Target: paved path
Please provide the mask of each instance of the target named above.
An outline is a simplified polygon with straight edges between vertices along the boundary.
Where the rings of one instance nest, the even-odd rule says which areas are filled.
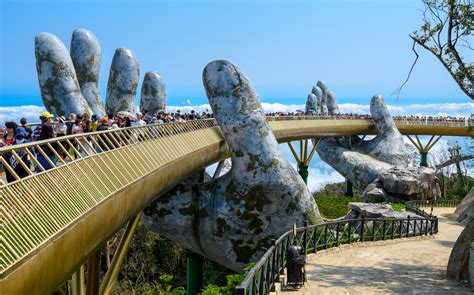
[[[440,217],[439,224],[439,234],[434,238],[384,242],[374,245],[367,244],[343,249],[335,249],[321,252],[310,256],[307,267],[308,283],[297,292],[293,291],[283,292],[291,294],[406,294],[474,294],[469,288],[447,281],[444,276],[450,253],[455,241],[464,227],[440,215],[454,212],[454,208],[436,208],[434,214]]]

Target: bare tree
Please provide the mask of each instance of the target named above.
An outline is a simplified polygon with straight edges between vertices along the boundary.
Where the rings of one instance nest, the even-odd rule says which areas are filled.
[[[423,16],[423,23],[420,28],[409,35],[413,42],[412,49],[416,57],[404,82],[395,92],[398,97],[401,90],[408,81],[419,57],[416,47],[420,46],[433,54],[441,63],[446,69],[464,93],[473,100],[474,98],[474,63],[467,60],[463,57],[463,53],[467,56],[472,58],[473,48],[470,43],[473,33],[472,29],[474,22],[474,9],[472,0],[423,0],[424,5]]]

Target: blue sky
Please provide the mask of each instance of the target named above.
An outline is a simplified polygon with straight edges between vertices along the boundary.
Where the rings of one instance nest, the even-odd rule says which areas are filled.
[[[0,106],[13,106],[29,104],[41,105],[34,58],[34,35],[43,31],[54,33],[69,47],[72,30],[82,27],[93,31],[102,45],[102,62],[100,85],[104,98],[109,68],[115,48],[124,47],[132,49],[140,61],[142,78],[146,71],[157,70],[165,77],[168,87],[168,105],[183,105],[187,99],[193,104],[202,104],[207,102],[201,80],[202,68],[213,59],[227,59],[237,64],[250,78],[263,101],[290,104],[302,104],[312,86],[319,79],[325,80],[337,95],[339,102],[367,104],[373,94],[382,93],[390,104],[435,103],[465,103],[470,101],[459,89],[435,58],[420,49],[420,59],[411,79],[398,99],[389,96],[403,81],[414,58],[408,34],[420,25],[422,2],[417,0],[379,1],[145,1],[19,1],[2,0],[0,10]]]

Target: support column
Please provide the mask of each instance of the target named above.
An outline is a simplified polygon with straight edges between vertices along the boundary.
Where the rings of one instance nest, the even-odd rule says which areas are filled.
[[[200,293],[202,288],[203,266],[203,259],[201,255],[188,251],[187,254],[187,267],[186,278],[187,282],[186,287],[186,295],[196,295]]]
[[[127,225],[126,229],[123,235],[117,248],[111,264],[108,270],[100,287],[99,294],[112,294],[112,290],[115,283],[119,274],[120,268],[124,260],[131,242],[134,234],[137,228],[141,218],[143,212],[139,212]]]
[[[434,141],[432,140],[436,137],[433,134],[430,139],[426,145],[424,147],[420,140],[417,134],[416,136],[415,134],[416,142],[409,136],[411,135],[407,135],[407,137],[411,142],[418,150],[420,153],[421,158],[420,165],[422,167],[428,167],[427,158],[428,153],[433,146],[442,138],[442,136],[438,136]]]
[[[423,167],[428,167],[427,158],[428,152],[422,151],[420,151],[421,159],[420,166]]]
[[[306,184],[307,184],[308,174],[309,176],[308,167],[308,166],[303,164],[299,164],[298,167],[298,172],[302,178],[305,183]]]
[[[345,196],[348,197],[352,198],[353,196],[353,185],[347,178],[345,181]]]
[[[85,293],[84,274],[84,265],[81,265],[77,271],[72,275],[71,285],[72,293],[74,295],[84,295]]]
[[[100,270],[100,265],[101,251],[100,247],[97,251],[88,258],[87,267],[87,282],[86,295],[94,295],[99,294],[99,290]]]
[[[301,140],[300,143],[300,155],[298,156],[296,152],[291,143],[292,142],[288,142],[288,145],[297,163],[297,166],[298,172],[302,178],[307,185],[307,181],[309,174],[308,170],[309,164],[319,144],[321,139],[317,139],[316,143],[313,147],[310,153],[308,155],[308,141],[307,139],[305,140]]]

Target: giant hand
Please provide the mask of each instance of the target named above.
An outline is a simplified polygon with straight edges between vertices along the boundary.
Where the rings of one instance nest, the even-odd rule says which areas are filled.
[[[373,140],[364,141],[357,136],[322,139],[317,151],[322,159],[359,188],[363,190],[366,197],[373,196],[379,199],[384,199],[392,197],[402,198],[407,200],[414,199],[426,199],[440,196],[440,191],[436,181],[435,170],[423,167],[416,167],[410,160],[410,156],[413,152],[411,147],[403,141],[402,137],[389,113],[382,96],[377,95],[372,98],[370,105],[370,111],[375,124],[377,135]],[[335,99],[330,98],[326,100],[327,107],[322,106],[321,109],[336,110]],[[321,103],[325,103],[324,96]]]
[[[72,113],[81,114],[85,112],[96,114],[100,116],[110,113],[115,114],[120,111],[136,112],[136,94],[139,78],[139,62],[131,50],[122,48],[116,50],[112,61],[107,89],[106,108],[104,108],[98,84],[99,72],[101,64],[101,50],[99,42],[92,32],[82,29],[78,29],[73,32],[71,43],[71,54],[58,37],[49,33],[39,33],[35,39],[35,52],[38,78],[44,105],[49,112],[58,115],[68,115]],[[165,80],[154,72],[150,72],[145,75],[144,90],[142,88],[142,105],[153,113],[159,106],[164,107],[166,98]]]
[[[283,155],[267,122],[259,100],[248,79],[236,66],[226,61],[214,61],[206,66],[203,73],[203,81],[209,101],[231,152],[232,168],[227,174],[209,182],[194,186],[179,186],[166,195],[159,198],[145,210],[143,220],[149,228],[191,250],[234,270],[239,271],[250,262],[258,260],[270,245],[271,239],[277,238],[294,223],[301,225],[305,219],[312,223],[317,223],[321,221],[318,209],[310,193],[301,178]]]

